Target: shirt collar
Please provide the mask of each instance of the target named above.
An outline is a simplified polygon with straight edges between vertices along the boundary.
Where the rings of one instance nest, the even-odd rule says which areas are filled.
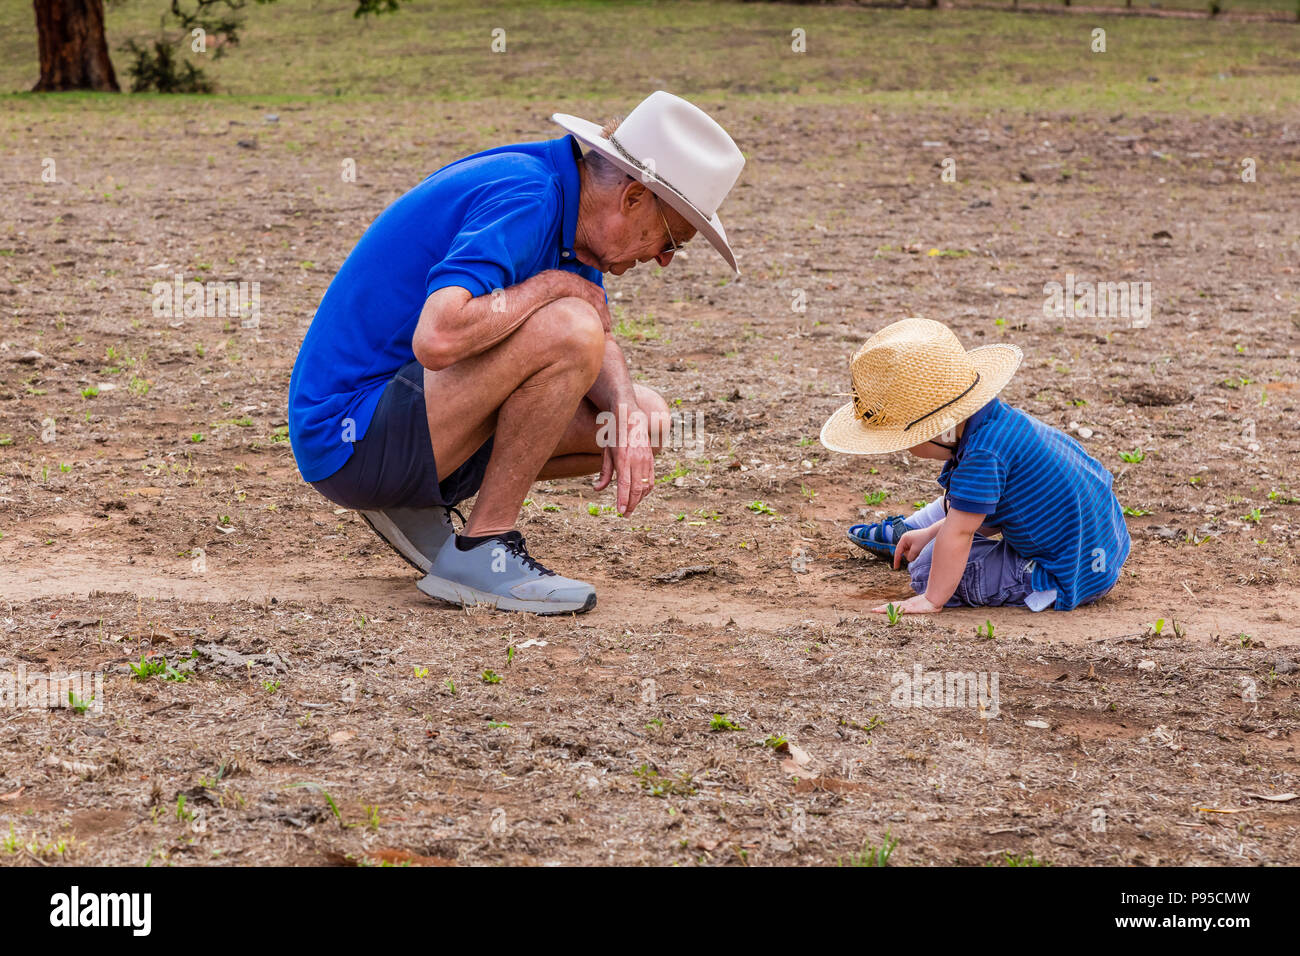
[[[965,448],[967,441],[972,434],[981,427],[986,420],[992,413],[995,407],[1000,404],[1000,400],[996,396],[968,418],[958,443],[958,447],[954,458],[960,457]]]
[[[581,154],[574,136],[566,135],[551,142],[551,160],[560,175],[563,209],[560,257],[562,263],[579,263],[574,248],[578,216],[581,183],[577,162]]]

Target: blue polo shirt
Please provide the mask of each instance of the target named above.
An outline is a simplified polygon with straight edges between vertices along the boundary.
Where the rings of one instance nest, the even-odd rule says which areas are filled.
[[[352,456],[352,443],[364,437],[383,389],[402,366],[414,360],[412,337],[427,297],[441,288],[459,286],[477,297],[514,285],[544,270],[565,268],[603,287],[601,272],[578,262],[574,252],[580,185],[577,142],[568,135],[555,140],[507,146],[482,152],[443,167],[391,204],[368,228],[329,285],[300,348],[290,381],[288,419],[292,448],[304,480],[317,482],[337,472]]]
[[[1111,490],[1113,475],[1072,437],[995,398],[967,420],[954,458],[946,462],[938,479],[954,509],[988,516],[985,523],[1001,528],[1003,539],[1025,558],[1033,561],[1032,586],[1036,592],[1056,591],[1056,610],[1069,610],[1105,592],[1116,582],[1132,545],[1120,504]]]

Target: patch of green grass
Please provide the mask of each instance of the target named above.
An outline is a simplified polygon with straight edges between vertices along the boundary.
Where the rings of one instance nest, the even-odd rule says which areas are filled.
[[[748,510],[756,514],[773,516],[777,514],[776,510],[760,500],[755,500],[747,505]]]
[[[844,860],[840,860],[840,866],[863,867],[887,867],[890,858],[899,844],[899,840],[894,838],[891,831],[887,830],[883,840],[879,845],[875,845],[864,839],[862,850],[849,856],[847,865]]]
[[[726,714],[714,714],[710,722],[710,731],[737,731],[743,729],[740,725],[731,720]]]
[[[1009,867],[1043,867],[1052,866],[1048,862],[1037,859],[1032,851],[1022,854],[1014,854],[1004,851],[1001,860],[987,862],[986,866],[994,866],[1001,865]]]
[[[689,474],[689,470],[684,463],[679,462],[672,471],[657,478],[656,482],[661,484],[674,481],[676,478],[684,477]]]
[[[147,658],[142,654],[138,663],[127,662],[133,673],[133,679],[141,682],[146,681],[156,675],[165,673],[167,666],[165,658]]]
[[[691,776],[684,773],[677,776],[670,776],[661,774],[648,764],[643,764],[632,773],[641,781],[643,789],[652,796],[662,798],[670,795],[681,796],[694,796],[697,791],[693,785]]]
[[[581,115],[580,100],[634,103],[669,77],[689,86],[695,98],[781,98],[797,91],[802,102],[855,106],[1039,111],[1124,110],[1139,104],[1149,110],[1244,114],[1284,110],[1293,95],[1294,75],[1286,65],[1297,49],[1289,28],[1262,22],[1105,16],[1064,19],[982,10],[866,10],[837,5],[801,5],[797,24],[808,32],[808,55],[789,52],[791,8],[784,4],[701,2],[663,4],[557,0],[457,3],[431,30],[423,28],[440,8],[431,0],[415,0],[393,15],[354,22],[355,3],[282,0],[269,6],[248,4],[240,45],[221,60],[182,54],[201,63],[221,93],[268,109],[300,98],[429,101],[500,100],[554,105],[560,95]],[[0,89],[29,91],[39,74],[31,4],[0,4]],[[118,49],[127,38],[147,39],[157,32],[158,3],[113,5],[108,14],[108,45],[123,80],[128,58]],[[92,108],[118,110],[122,96],[76,94],[68,97],[28,97],[56,114]],[[206,108],[214,97],[133,94],[131,106],[149,111]],[[1101,25],[1139,59],[1115,49],[1099,56],[1087,53],[1088,28]],[[509,46],[501,57],[489,54],[488,22],[507,25]],[[1236,0],[1294,15],[1293,0]],[[1079,53],[1062,50],[1062,30],[1079,26]],[[546,30],[527,29],[541,6]],[[267,127],[263,139],[283,134],[279,127]],[[506,71],[500,64],[506,59],[523,66]],[[499,122],[486,112],[481,125]]]
[[[652,315],[647,314],[639,319],[625,316],[621,317],[614,325],[613,330],[615,336],[624,339],[631,339],[639,341],[655,340],[660,338],[661,334],[657,322]]]

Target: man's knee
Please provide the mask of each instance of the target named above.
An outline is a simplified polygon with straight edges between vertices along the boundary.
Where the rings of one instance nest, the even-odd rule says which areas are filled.
[[[555,360],[578,365],[589,371],[593,382],[604,360],[605,336],[603,325],[594,307],[585,301],[575,297],[565,297],[543,306],[525,324],[536,339],[536,348]]]

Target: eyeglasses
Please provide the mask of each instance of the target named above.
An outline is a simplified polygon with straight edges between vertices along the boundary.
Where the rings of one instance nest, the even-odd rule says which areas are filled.
[[[662,201],[656,198],[657,208],[659,211],[668,237],[669,245],[658,254],[660,256],[671,254],[686,248],[685,244],[677,244],[673,236],[662,207]]]

